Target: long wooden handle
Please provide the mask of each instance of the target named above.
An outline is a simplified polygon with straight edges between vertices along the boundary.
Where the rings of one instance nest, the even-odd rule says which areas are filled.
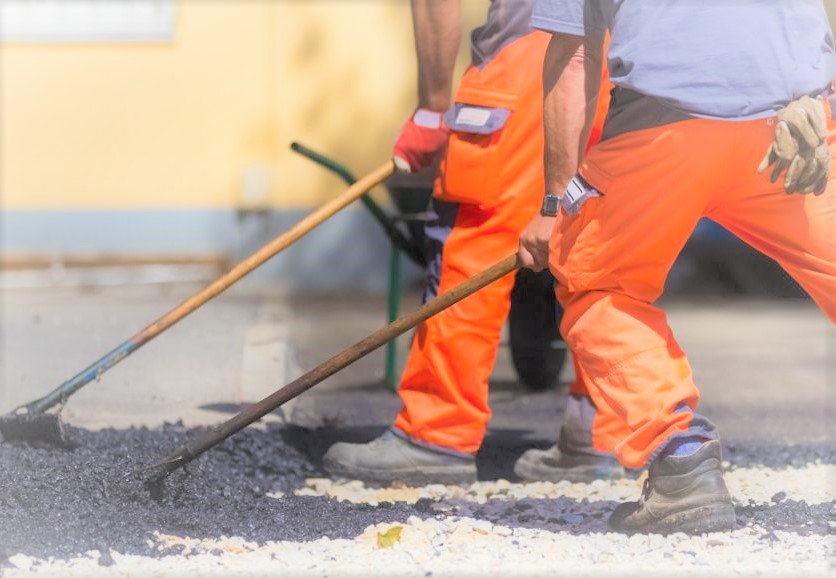
[[[289,229],[262,247],[219,278],[122,343],[42,398],[15,410],[24,410],[30,413],[40,413],[61,402],[91,381],[96,380],[106,371],[152,339],[221,293],[268,260],[294,243],[309,232],[392,175],[395,171],[394,162],[389,160],[359,180],[338,196],[309,214]]]
[[[519,267],[517,256],[511,255],[414,311],[398,319],[324,362],[314,369],[281,388],[259,402],[250,406],[195,441],[180,447],[158,464],[164,475],[191,461],[206,451],[280,406],[388,342],[489,284],[505,276]]]
[[[259,266],[294,243],[315,228],[389,177],[395,172],[394,163],[390,160],[359,180],[344,192],[306,216],[287,231],[271,241],[237,265],[202,291],[188,299],[139,334],[152,336],[169,327],[188,314],[222,292]]]

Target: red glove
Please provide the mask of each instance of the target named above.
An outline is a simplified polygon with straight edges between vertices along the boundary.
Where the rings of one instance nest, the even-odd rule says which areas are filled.
[[[443,122],[442,113],[419,108],[404,125],[394,146],[393,155],[395,163],[399,170],[406,172],[416,172],[431,165],[439,152],[447,141],[449,130]]]

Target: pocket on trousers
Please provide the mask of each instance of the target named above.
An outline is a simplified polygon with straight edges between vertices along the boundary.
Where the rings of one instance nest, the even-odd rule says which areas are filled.
[[[600,249],[603,241],[600,237],[597,227],[589,225],[598,217],[607,197],[603,195],[587,198],[577,214],[571,215],[563,212],[558,216],[559,242],[553,249],[552,269],[559,283],[563,284],[570,292],[576,292],[595,288],[595,277],[600,273],[597,269],[595,255]]]
[[[435,196],[441,200],[450,202],[474,204],[486,209],[495,206],[502,191],[502,166],[500,150],[503,131],[511,114],[511,109],[457,103],[445,116],[445,120],[451,131],[445,155],[442,160],[440,184],[435,190]]]

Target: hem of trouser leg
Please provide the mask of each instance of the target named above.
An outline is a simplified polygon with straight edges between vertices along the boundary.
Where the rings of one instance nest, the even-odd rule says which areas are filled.
[[[557,447],[560,452],[568,456],[584,456],[605,459],[610,459],[614,461],[618,461],[614,453],[596,450],[579,450],[566,446],[563,444],[558,443]]]
[[[556,445],[560,451],[567,454],[582,455],[595,457],[616,459],[614,453],[595,449],[594,445],[589,447],[579,448],[570,446],[565,440],[563,432],[565,428],[561,428]]]
[[[716,430],[712,430],[701,426],[690,427],[687,431],[676,432],[672,434],[658,446],[651,454],[646,461],[646,467],[648,467],[661,455],[671,442],[677,439],[685,437],[699,437],[703,438],[707,441],[719,440],[719,436]]]
[[[423,441],[413,437],[407,434],[395,426],[391,426],[390,431],[399,438],[404,440],[417,447],[441,454],[459,458],[465,460],[472,461],[476,458],[474,454],[459,451],[446,447]]]

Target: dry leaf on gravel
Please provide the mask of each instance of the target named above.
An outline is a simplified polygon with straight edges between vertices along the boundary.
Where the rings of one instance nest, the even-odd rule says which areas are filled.
[[[378,532],[377,537],[377,544],[378,548],[385,549],[391,548],[400,541],[401,535],[403,530],[403,526],[394,526],[385,532]]]

